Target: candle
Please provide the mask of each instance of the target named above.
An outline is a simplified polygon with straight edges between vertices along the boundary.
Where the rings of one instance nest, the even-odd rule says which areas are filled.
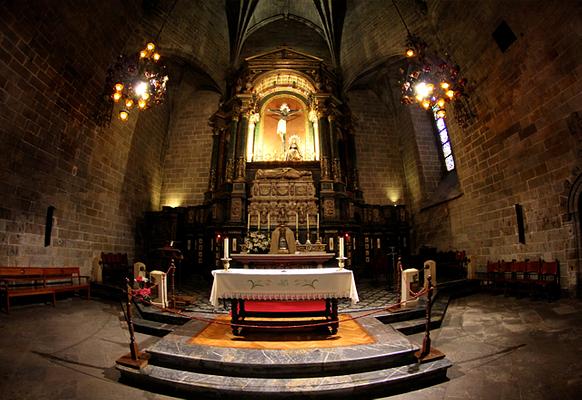
[[[270,211],[267,215],[267,225],[268,227],[267,234],[271,233],[270,232]]]
[[[306,214],[306,218],[307,232],[309,236],[309,213]]]
[[[227,259],[229,254],[229,238],[225,238],[224,241],[224,258]]]
[[[261,212],[257,211],[258,217],[257,227],[257,231],[260,232],[260,213]]]
[[[248,213],[247,231],[250,231],[250,227],[251,217],[250,213]]]
[[[317,229],[316,227],[317,236],[316,240],[319,240],[319,213],[317,213]]]
[[[344,257],[344,240],[343,236],[339,238],[339,257],[342,258]]]
[[[296,212],[296,234],[298,237],[298,229],[299,223],[298,212]]]

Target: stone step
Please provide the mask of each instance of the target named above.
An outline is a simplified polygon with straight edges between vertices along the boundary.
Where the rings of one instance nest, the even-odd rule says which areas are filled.
[[[421,318],[425,315],[425,310],[424,306],[408,310],[403,310],[389,313],[385,314],[377,314],[376,318],[385,324],[392,324],[398,322],[414,319]]]
[[[134,329],[135,331],[141,333],[146,334],[151,336],[162,337],[174,331],[176,325],[153,321],[136,317],[132,318]]]
[[[363,348],[356,349],[348,348],[340,350],[336,349],[331,350],[319,349],[304,351],[302,355],[295,352],[267,352],[263,351],[239,353],[231,361],[226,357],[215,359],[202,353],[197,357],[161,352],[151,349],[146,350],[150,357],[149,364],[169,369],[178,369],[193,372],[228,376],[252,378],[262,378],[319,377],[340,374],[357,373],[392,367],[396,367],[412,363],[416,360],[414,354],[419,350],[419,346],[411,346],[407,349],[381,354],[374,352],[368,352]]]
[[[308,398],[312,397],[333,399],[365,396],[369,398],[375,394],[385,396],[437,383],[445,379],[447,370],[451,365],[447,358],[423,363],[411,363],[406,365],[363,372],[319,377],[279,378],[278,379],[228,376],[180,370],[153,365],[149,365],[141,370],[118,366],[123,382],[158,392],[189,397],[198,396],[221,397],[230,397],[238,399],[279,398]]]

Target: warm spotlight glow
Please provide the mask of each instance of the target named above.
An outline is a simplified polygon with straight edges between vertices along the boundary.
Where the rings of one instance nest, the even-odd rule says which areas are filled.
[[[115,86],[115,90],[119,92],[121,92],[123,90],[124,86],[122,83],[117,83]]]
[[[118,102],[122,96],[120,92],[115,92],[113,95],[113,100],[116,102]]]
[[[411,48],[410,48],[406,50],[406,55],[407,57],[411,57],[415,56],[415,51]]]
[[[449,90],[446,92],[446,96],[452,99],[454,96],[455,92],[453,90]]]
[[[147,56],[147,52],[145,50],[141,50],[139,54],[140,54],[140,58],[145,58]]]
[[[400,199],[400,192],[398,189],[394,188],[387,188],[385,191],[387,197],[392,204],[397,204]]]
[[[446,90],[450,87],[449,83],[445,82],[441,82],[441,85],[440,83],[441,88],[445,89]]]
[[[156,48],[155,47],[154,43],[151,42],[146,45],[147,50],[152,51]]]
[[[128,113],[126,110],[123,110],[119,112],[119,116],[120,120],[125,121],[129,120],[128,119],[129,114]]]
[[[441,98],[437,101],[437,105],[441,108],[444,107],[445,103],[445,100],[442,98]]]
[[[158,61],[160,58],[161,57],[159,53],[154,53],[153,57],[154,61]]]
[[[182,204],[182,198],[176,197],[171,197],[165,202],[164,206],[173,207],[171,208],[180,207]]]
[[[134,101],[131,99],[127,99],[125,103],[126,107],[128,108],[132,108],[134,104]]]
[[[147,103],[146,102],[144,99],[139,99],[138,102],[138,106],[140,109],[144,109],[145,108]]]

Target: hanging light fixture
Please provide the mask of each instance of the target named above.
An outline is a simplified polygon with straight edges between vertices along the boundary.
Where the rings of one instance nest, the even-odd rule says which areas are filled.
[[[408,63],[407,68],[401,68],[401,101],[405,104],[418,104],[424,109],[434,111],[438,117],[444,118],[446,114],[446,105],[457,100],[465,94],[467,80],[460,76],[460,68],[447,59],[430,51],[426,42],[418,36],[411,33],[396,3],[391,0],[407,32],[406,47],[405,53]]]
[[[143,49],[129,56],[120,55],[116,63],[109,68],[108,75],[108,82],[110,82],[110,97],[114,103],[122,104],[118,115],[120,120],[127,121],[131,112],[136,109],[141,111],[163,102],[166,92],[166,86],[169,79],[165,66],[161,61],[161,55],[158,51],[156,43],[159,39],[165,25],[177,2],[176,0],[173,4],[161,26],[155,40],[147,43]]]
[[[161,56],[156,50],[155,43],[149,42],[145,48],[138,53],[128,56],[120,56],[117,62],[112,68],[112,79],[114,83],[111,89],[111,97],[115,103],[119,103],[122,105],[118,115],[121,121],[126,121],[129,119],[130,112],[135,109],[144,110],[163,101],[166,93],[166,85],[169,79],[166,71],[166,67],[160,61]]]

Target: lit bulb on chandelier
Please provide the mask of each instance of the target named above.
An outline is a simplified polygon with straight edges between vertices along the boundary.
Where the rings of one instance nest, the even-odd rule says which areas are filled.
[[[147,83],[142,81],[138,83],[135,86],[134,90],[135,94],[141,97],[142,96],[146,93],[147,89]]]
[[[414,90],[416,94],[416,98],[421,100],[426,98],[430,96],[432,93],[434,89],[434,85],[425,83],[426,82],[419,82],[419,83],[415,85]]]

